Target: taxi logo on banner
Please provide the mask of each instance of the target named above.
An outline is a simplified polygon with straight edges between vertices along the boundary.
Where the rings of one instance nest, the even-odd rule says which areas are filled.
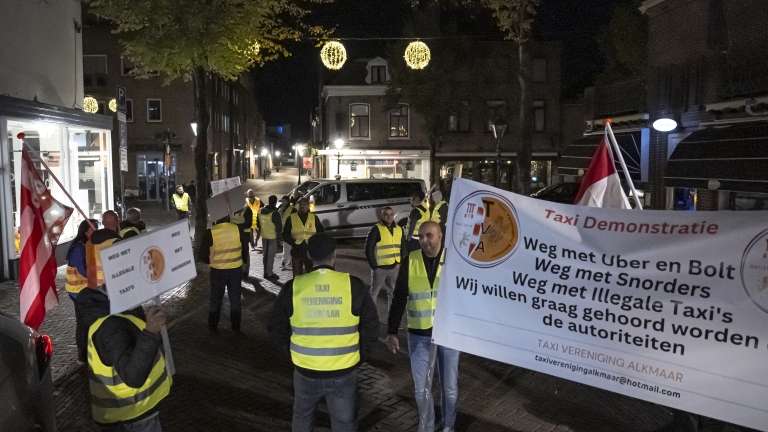
[[[154,283],[160,280],[164,274],[165,266],[165,258],[161,250],[155,247],[150,247],[142,254],[141,259],[140,272],[141,274],[147,282]]]
[[[484,268],[494,267],[502,263],[515,253],[519,243],[519,221],[516,210],[510,201],[498,194],[488,191],[476,191],[462,200],[455,210],[452,242],[454,248],[465,261],[474,266]]]
[[[764,312],[768,313],[768,230],[765,230],[755,237],[749,244],[746,249],[742,258],[741,267],[741,275],[742,285],[753,302]]]

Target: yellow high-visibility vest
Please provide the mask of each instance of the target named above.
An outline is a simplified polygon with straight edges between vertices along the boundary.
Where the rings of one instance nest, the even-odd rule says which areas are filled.
[[[310,237],[316,233],[315,218],[313,213],[309,211],[306,222],[306,225],[302,223],[298,213],[291,214],[291,219],[292,227],[291,234],[295,241],[296,245],[307,242]]]
[[[213,243],[210,250],[210,264],[212,268],[219,269],[227,269],[238,268],[242,266],[242,245],[240,241],[240,233],[238,227],[231,223],[220,223],[211,228]]]
[[[410,227],[412,223],[415,226],[412,234],[413,238],[417,238],[419,233],[419,227],[425,222],[430,221],[430,214],[428,210],[423,210],[418,207],[416,207],[419,211],[421,215],[420,219],[414,222],[409,218],[407,226],[406,233],[410,232]]]
[[[429,280],[423,258],[423,250],[417,250],[410,253],[409,258],[409,273],[408,286],[409,292],[407,304],[407,323],[409,328],[414,329],[428,329],[433,326],[436,301],[443,256],[442,251],[439,259],[440,263],[433,284],[429,285]]]
[[[122,229],[119,234],[121,236],[119,237],[124,237],[126,233],[132,231],[139,235],[140,233],[139,229],[134,227],[129,227]]]
[[[65,287],[67,292],[70,292],[75,294],[80,292],[82,289],[86,288],[88,282],[87,277],[80,274],[76,267],[67,266],[66,280]]]
[[[377,223],[381,239],[376,245],[376,259],[379,266],[391,265],[400,262],[400,252],[402,236],[402,228],[396,225],[395,226],[391,234],[387,227]]]
[[[106,366],[100,359],[93,341],[93,336],[100,326],[109,316],[98,319],[90,328],[88,334],[88,342],[89,382],[91,397],[92,414],[95,421],[102,424],[108,424],[131,420],[145,413],[153,408],[165,397],[169,394],[172,383],[172,376],[167,373],[165,359],[159,349],[154,361],[154,365],[144,384],[138,388],[132,388],[125,384],[118,374],[114,366]],[[139,318],[129,315],[116,314],[116,316],[129,320],[141,330],[146,329],[146,323]]]
[[[432,214],[430,220],[434,222],[441,223],[441,221],[439,211],[443,205],[447,206],[448,205],[446,201],[442,200],[436,205],[436,206],[432,212]]]
[[[277,238],[276,227],[272,220],[272,213],[266,214],[262,212],[259,212],[258,215],[261,231],[262,238],[269,240]]]
[[[87,284],[88,288],[95,289],[106,283],[103,272],[102,264],[99,251],[113,244],[113,243],[119,239],[113,238],[99,244],[93,244],[89,239],[86,245]]]
[[[184,211],[189,211],[188,204],[189,199],[189,195],[186,193],[183,194],[183,196],[179,197],[178,194],[174,193],[173,196],[175,206],[177,210]]]
[[[293,314],[290,319],[292,330],[290,347],[292,360],[295,365],[302,368],[321,371],[329,371],[345,369],[354,366],[360,362],[359,342],[359,317],[352,314],[351,282],[349,274],[337,272],[329,269],[319,269],[307,274],[295,277],[293,284]]]
[[[286,221],[288,217],[290,217],[292,213],[294,208],[294,204],[288,204],[290,205],[285,208],[286,209],[278,210],[280,212],[282,220],[282,225],[285,226]]]
[[[252,212],[252,223],[251,228],[256,230],[257,226],[257,216],[260,209],[260,204],[261,206],[260,199],[256,197],[253,204],[251,204],[250,200],[246,198],[246,203],[251,210]]]

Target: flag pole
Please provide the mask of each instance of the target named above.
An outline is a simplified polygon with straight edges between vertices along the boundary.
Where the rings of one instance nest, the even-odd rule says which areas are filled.
[[[610,123],[606,122],[606,130],[608,131],[611,143],[619,160],[625,175],[627,181],[634,198],[638,210],[643,210],[642,205],[627,168],[611,126]]]
[[[89,217],[85,215],[85,214],[80,207],[71,196],[66,189],[58,179],[42,158],[38,156],[38,159],[51,176],[71,202],[88,223],[95,231],[99,227],[94,226]],[[16,137],[21,139],[24,147],[28,152],[35,153],[39,154],[40,152],[33,150],[24,138],[24,134],[22,132]]]

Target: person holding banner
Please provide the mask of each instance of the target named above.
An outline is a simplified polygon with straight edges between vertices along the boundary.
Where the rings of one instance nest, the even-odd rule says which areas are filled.
[[[219,320],[221,307],[225,290],[227,291],[230,303],[230,315],[231,327],[234,332],[239,333],[241,325],[241,289],[243,257],[249,253],[247,242],[241,241],[241,230],[236,224],[229,222],[231,217],[227,216],[218,220],[216,224],[206,232],[202,243],[200,256],[203,261],[211,266],[210,275],[211,292],[210,296],[208,325],[211,335],[216,333]]]
[[[294,276],[302,275],[311,271],[312,263],[307,254],[307,241],[316,233],[320,233],[324,232],[324,228],[318,217],[309,211],[309,200],[305,196],[297,200],[298,212],[291,215],[287,220],[282,232],[283,239],[286,243],[291,245],[291,253],[293,264],[293,272]]]
[[[394,213],[392,207],[383,207],[380,217],[380,222],[371,229],[366,240],[365,251],[371,270],[372,278],[370,295],[375,303],[381,289],[386,288],[388,300],[388,311],[391,306],[395,283],[399,272],[401,256],[402,229],[394,221]]]
[[[120,227],[122,228],[119,234],[123,239],[128,239],[140,235],[145,228],[145,224],[141,219],[141,211],[137,208],[129,208],[126,212],[126,220],[120,223]]]
[[[177,220],[188,219],[189,215],[189,195],[185,193],[182,185],[178,185],[176,188],[176,192],[173,196],[174,204],[176,210]]]
[[[277,233],[282,233],[282,224],[281,217],[276,207],[277,201],[277,196],[273,195],[269,197],[269,204],[259,211],[257,219],[257,229],[262,235],[262,242],[264,273],[264,277],[268,279],[277,277],[273,272],[274,263],[277,247]]]
[[[317,406],[321,399],[326,400],[334,432],[354,432],[358,430],[357,367],[369,357],[377,344],[379,323],[375,305],[371,299],[364,284],[360,279],[334,270],[336,241],[329,235],[320,232],[310,238],[306,248],[314,266],[309,274],[297,276],[286,284],[276,298],[268,324],[268,333],[271,343],[283,351],[290,353],[294,368],[294,398],[292,432],[314,432]]]
[[[410,205],[411,203],[412,210],[409,215],[402,246],[400,247],[406,255],[412,251],[420,249],[418,238],[420,226],[425,222],[430,221],[430,212],[422,205],[425,198],[425,193],[419,190],[412,195]]]
[[[106,283],[103,272],[99,251],[122,239],[118,233],[119,229],[119,219],[117,214],[113,211],[109,210],[102,215],[102,224],[104,228],[95,231],[86,244],[86,257],[88,288],[97,289]]]
[[[255,251],[260,235],[259,230],[257,226],[257,216],[261,206],[261,202],[259,198],[255,196],[255,192],[250,188],[247,192],[246,204],[251,211],[252,219],[250,241],[251,245],[251,249]]]
[[[83,320],[83,313],[77,302],[77,298],[80,292],[87,287],[86,243],[90,238],[94,230],[93,226],[98,226],[98,221],[94,220],[85,220],[80,223],[76,237],[73,240],[66,256],[67,264],[67,268],[65,288],[73,302],[75,307],[76,329],[77,363],[83,366],[87,360],[87,341],[84,336],[86,335]]]
[[[281,226],[285,226],[287,218],[291,216],[296,210],[295,210],[293,202],[291,202],[288,196],[283,196],[281,200],[281,205],[278,210],[281,216]],[[281,259],[281,267],[284,271],[291,265],[291,258],[290,254],[291,248],[290,244],[288,242],[282,241],[282,235],[280,239],[281,239],[283,246],[283,251]]]
[[[162,350],[161,328],[166,322],[165,314],[159,306],[149,307],[146,312],[140,306],[129,311],[96,319],[88,332],[88,357],[91,374],[90,383],[92,416],[105,432],[132,431],[160,432],[161,428],[157,404],[169,394],[172,382]]]
[[[442,234],[438,222],[426,221],[419,228],[419,242],[422,250],[415,250],[402,260],[388,319],[388,334],[386,342],[389,350],[395,353],[399,350],[398,328],[406,308],[408,329],[407,338],[412,371],[415,387],[415,396],[420,416],[424,423],[426,432],[434,432],[435,415],[431,395],[431,388],[427,386],[430,363],[431,338],[437,294],[443,258],[442,247]],[[441,411],[443,419],[443,432],[452,432],[455,424],[458,389],[458,371],[459,351],[437,345],[437,371],[442,385],[441,404]]]

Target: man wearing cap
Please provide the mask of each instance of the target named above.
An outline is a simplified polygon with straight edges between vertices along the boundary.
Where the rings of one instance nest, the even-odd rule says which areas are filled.
[[[320,233],[309,238],[306,248],[314,266],[311,272],[297,276],[287,283],[276,298],[268,325],[269,338],[273,344],[291,355],[294,366],[294,399],[292,431],[297,432],[310,432],[315,430],[314,425],[317,406],[321,399],[325,399],[331,419],[333,432],[357,432],[357,366],[367,359],[375,347],[378,335],[378,320],[376,308],[361,280],[348,274],[334,271],[336,241],[328,234]]]
[[[423,223],[429,221],[430,217],[429,211],[424,207],[423,202],[425,198],[425,193],[420,190],[412,194],[411,203],[412,210],[409,215],[403,239],[402,249],[403,251],[403,255],[407,255],[411,251],[419,249],[419,241],[418,239],[420,227]]]
[[[425,432],[433,432],[435,420],[434,407],[430,400],[431,389],[426,387],[434,313],[443,257],[441,245],[442,235],[439,224],[428,220],[419,227],[420,250],[415,250],[402,260],[388,319],[388,334],[386,342],[389,350],[395,354],[399,348],[398,329],[403,313],[407,310],[407,342],[415,388],[415,396],[420,416],[425,421]],[[443,419],[443,432],[453,432],[455,423],[458,388],[457,380],[458,372],[459,351],[437,345],[437,370],[442,387],[441,398],[441,411]]]
[[[269,204],[260,210],[257,217],[257,229],[261,234],[263,255],[264,277],[268,279],[277,277],[273,272],[274,261],[277,248],[277,234],[282,232],[282,222],[281,217],[276,206],[277,202],[277,196],[273,195],[268,198]]]
[[[243,257],[249,253],[247,242],[242,242],[241,229],[227,216],[218,220],[216,224],[205,233],[201,247],[200,256],[203,262],[210,264],[210,280],[211,290],[209,304],[209,315],[208,322],[210,334],[216,333],[220,316],[220,312],[225,289],[228,293],[230,304],[230,318],[232,330],[237,333],[241,330],[241,288]],[[236,216],[242,218],[239,211]]]
[[[381,289],[386,288],[388,299],[388,311],[391,306],[395,284],[400,266],[400,255],[402,235],[402,229],[394,221],[394,213],[392,207],[383,207],[380,220],[370,231],[367,238],[365,248],[366,256],[372,271],[371,294],[374,304]]]
[[[293,263],[293,272],[294,276],[302,275],[311,271],[312,263],[307,254],[307,242],[310,237],[316,233],[323,233],[324,229],[319,219],[311,212],[309,212],[309,200],[305,197],[301,197],[297,202],[298,211],[287,218],[282,234],[284,241],[291,246],[291,255]]]

